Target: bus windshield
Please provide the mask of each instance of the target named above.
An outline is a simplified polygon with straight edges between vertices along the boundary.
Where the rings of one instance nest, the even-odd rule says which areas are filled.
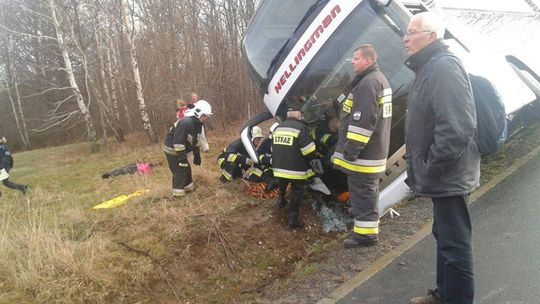
[[[267,73],[274,58],[292,35],[308,11],[317,1],[313,0],[292,1],[288,0],[278,0],[268,1],[262,3],[252,21],[250,27],[246,33],[242,43],[242,49],[250,70],[252,76],[258,83],[262,83],[267,77]]]
[[[385,12],[377,12],[367,1],[363,1],[327,42],[305,70],[288,93],[286,100],[299,100],[303,102],[304,119],[309,123],[317,122],[336,99],[342,94],[346,96],[351,91],[355,74],[351,66],[351,58],[356,47],[362,44],[369,44],[373,45],[378,55],[378,64],[381,70],[388,79],[394,92],[405,89],[414,78],[414,74],[404,64],[406,57],[399,28],[402,24],[396,25],[388,22],[388,17]],[[282,116],[286,110],[286,105],[284,101],[277,113]]]

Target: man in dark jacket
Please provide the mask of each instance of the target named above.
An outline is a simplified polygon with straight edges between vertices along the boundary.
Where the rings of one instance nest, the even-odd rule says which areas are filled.
[[[0,141],[0,170],[5,170],[6,175],[13,167],[14,163],[13,157],[6,144],[6,138],[1,136]],[[21,191],[24,195],[28,187],[25,185],[14,183],[9,180],[9,177],[2,180],[3,185],[11,189],[15,189]]]
[[[358,47],[354,52],[351,64],[360,79],[349,96],[343,103],[340,118],[339,137],[336,150],[332,157],[332,161],[335,167],[347,174],[348,186],[354,219],[354,227],[351,236],[344,241],[344,247],[350,248],[373,245],[378,243],[379,223],[378,203],[379,195],[379,182],[380,174],[385,171],[389,147],[392,111],[392,91],[388,82],[376,63],[377,55],[373,47],[369,43]]]
[[[429,292],[427,296],[412,299],[411,303],[421,304],[426,303],[465,304],[473,303],[474,295],[473,263],[471,243],[472,228],[468,208],[469,193],[479,185],[480,167],[480,156],[474,139],[476,128],[476,111],[469,79],[460,61],[448,49],[442,41],[445,29],[440,18],[432,13],[419,13],[411,19],[403,42],[408,55],[406,64],[416,75],[408,97],[408,107],[405,126],[406,131],[407,167],[408,177],[406,181],[415,195],[430,197],[433,203],[434,218],[432,231],[437,241],[437,266],[436,289]]]
[[[187,156],[188,153],[193,152],[194,158],[193,162],[198,167],[201,163],[200,149],[198,142],[198,136],[201,132],[203,124],[212,114],[211,106],[206,100],[199,100],[185,117],[176,121],[169,131],[165,139],[164,146],[164,150],[169,168],[173,174],[172,185],[172,195],[175,197],[182,197],[186,195],[186,192],[192,191],[194,188],[191,169]]]
[[[274,177],[280,178],[280,207],[283,207],[285,203],[285,192],[289,182],[291,185],[291,199],[288,220],[288,226],[291,228],[302,228],[304,225],[298,219],[300,207],[303,200],[304,187],[307,179],[315,175],[308,163],[316,156],[316,146],[309,134],[309,129],[306,123],[302,121],[302,113],[299,107],[291,108],[287,111],[287,118],[276,129],[272,135],[272,168]]]

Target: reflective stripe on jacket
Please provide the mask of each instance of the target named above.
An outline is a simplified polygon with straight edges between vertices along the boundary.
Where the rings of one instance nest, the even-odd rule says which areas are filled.
[[[272,167],[274,176],[282,178],[298,180],[305,180],[315,175],[308,162],[315,157],[315,144],[309,134],[309,129],[305,123],[294,118],[289,117],[278,126],[272,135]]]
[[[200,134],[202,129],[202,124],[195,116],[188,116],[176,121],[170,129],[166,136],[163,149],[165,153],[172,155],[186,155],[190,152],[199,153],[198,134]]]
[[[222,166],[223,162],[235,163],[242,166],[252,165],[252,160],[249,158],[248,153],[241,140],[242,139],[237,139],[229,144],[220,154],[217,159],[218,165]]]
[[[390,139],[392,108],[392,91],[386,78],[375,64],[370,67],[360,76],[360,80],[342,105],[340,120],[339,137],[335,152],[332,156],[332,161],[335,167],[346,173],[380,173],[385,171]],[[347,160],[345,156],[349,159],[355,160]]]

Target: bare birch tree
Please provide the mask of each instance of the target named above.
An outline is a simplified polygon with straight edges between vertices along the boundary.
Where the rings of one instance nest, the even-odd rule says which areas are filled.
[[[66,75],[69,81],[71,87],[72,93],[71,97],[74,97],[80,112],[83,116],[85,123],[87,136],[91,144],[91,150],[94,152],[99,150],[99,146],[96,133],[91,115],[84,101],[78,85],[77,84],[73,70],[71,60],[69,56],[68,51],[63,38],[60,24],[57,18],[55,0],[47,0],[51,20],[56,33],[57,43],[62,55]]]
[[[144,129],[146,132],[148,137],[151,142],[157,142],[157,137],[149,118],[144,97],[142,85],[139,71],[139,67],[137,59],[136,48],[134,42],[134,36],[135,30],[133,26],[130,26],[129,17],[130,15],[128,6],[126,0],[120,0],[122,9],[123,15],[124,26],[126,31],[126,38],[128,42],[130,49],[130,55],[133,73],[140,113],[143,124]]]

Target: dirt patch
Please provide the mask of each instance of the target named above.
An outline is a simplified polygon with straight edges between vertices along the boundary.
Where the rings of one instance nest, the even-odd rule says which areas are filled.
[[[208,189],[217,193],[235,193],[230,198],[239,200],[228,209],[216,212],[208,211],[185,218],[181,233],[173,234],[178,238],[167,243],[167,253],[158,261],[164,273],[151,284],[143,300],[152,303],[315,303],[329,294],[349,279],[365,269],[372,263],[409,238],[426,225],[431,217],[431,202],[427,199],[413,199],[404,202],[394,208],[402,215],[397,217],[384,216],[381,220],[380,244],[373,247],[345,250],[341,243],[348,233],[323,233],[320,217],[310,206],[309,198],[302,207],[300,218],[307,226],[301,230],[291,230],[287,228],[286,217],[287,207],[279,210],[276,199],[263,200],[254,198],[245,193],[243,184],[239,181],[223,186],[208,185]],[[500,152],[482,161],[482,183],[486,182],[507,168],[530,151],[540,145],[540,124],[520,131]]]
[[[256,298],[244,299],[244,303],[315,303],[333,291],[346,281],[369,266],[369,265],[416,233],[431,218],[431,203],[425,199],[413,199],[395,208],[402,216],[391,218],[388,214],[380,220],[380,242],[378,246],[356,249],[344,249],[341,243],[347,234],[330,234],[330,241],[325,244],[325,250],[316,254],[307,257],[302,265],[298,265],[288,280],[278,282],[260,291]]]

